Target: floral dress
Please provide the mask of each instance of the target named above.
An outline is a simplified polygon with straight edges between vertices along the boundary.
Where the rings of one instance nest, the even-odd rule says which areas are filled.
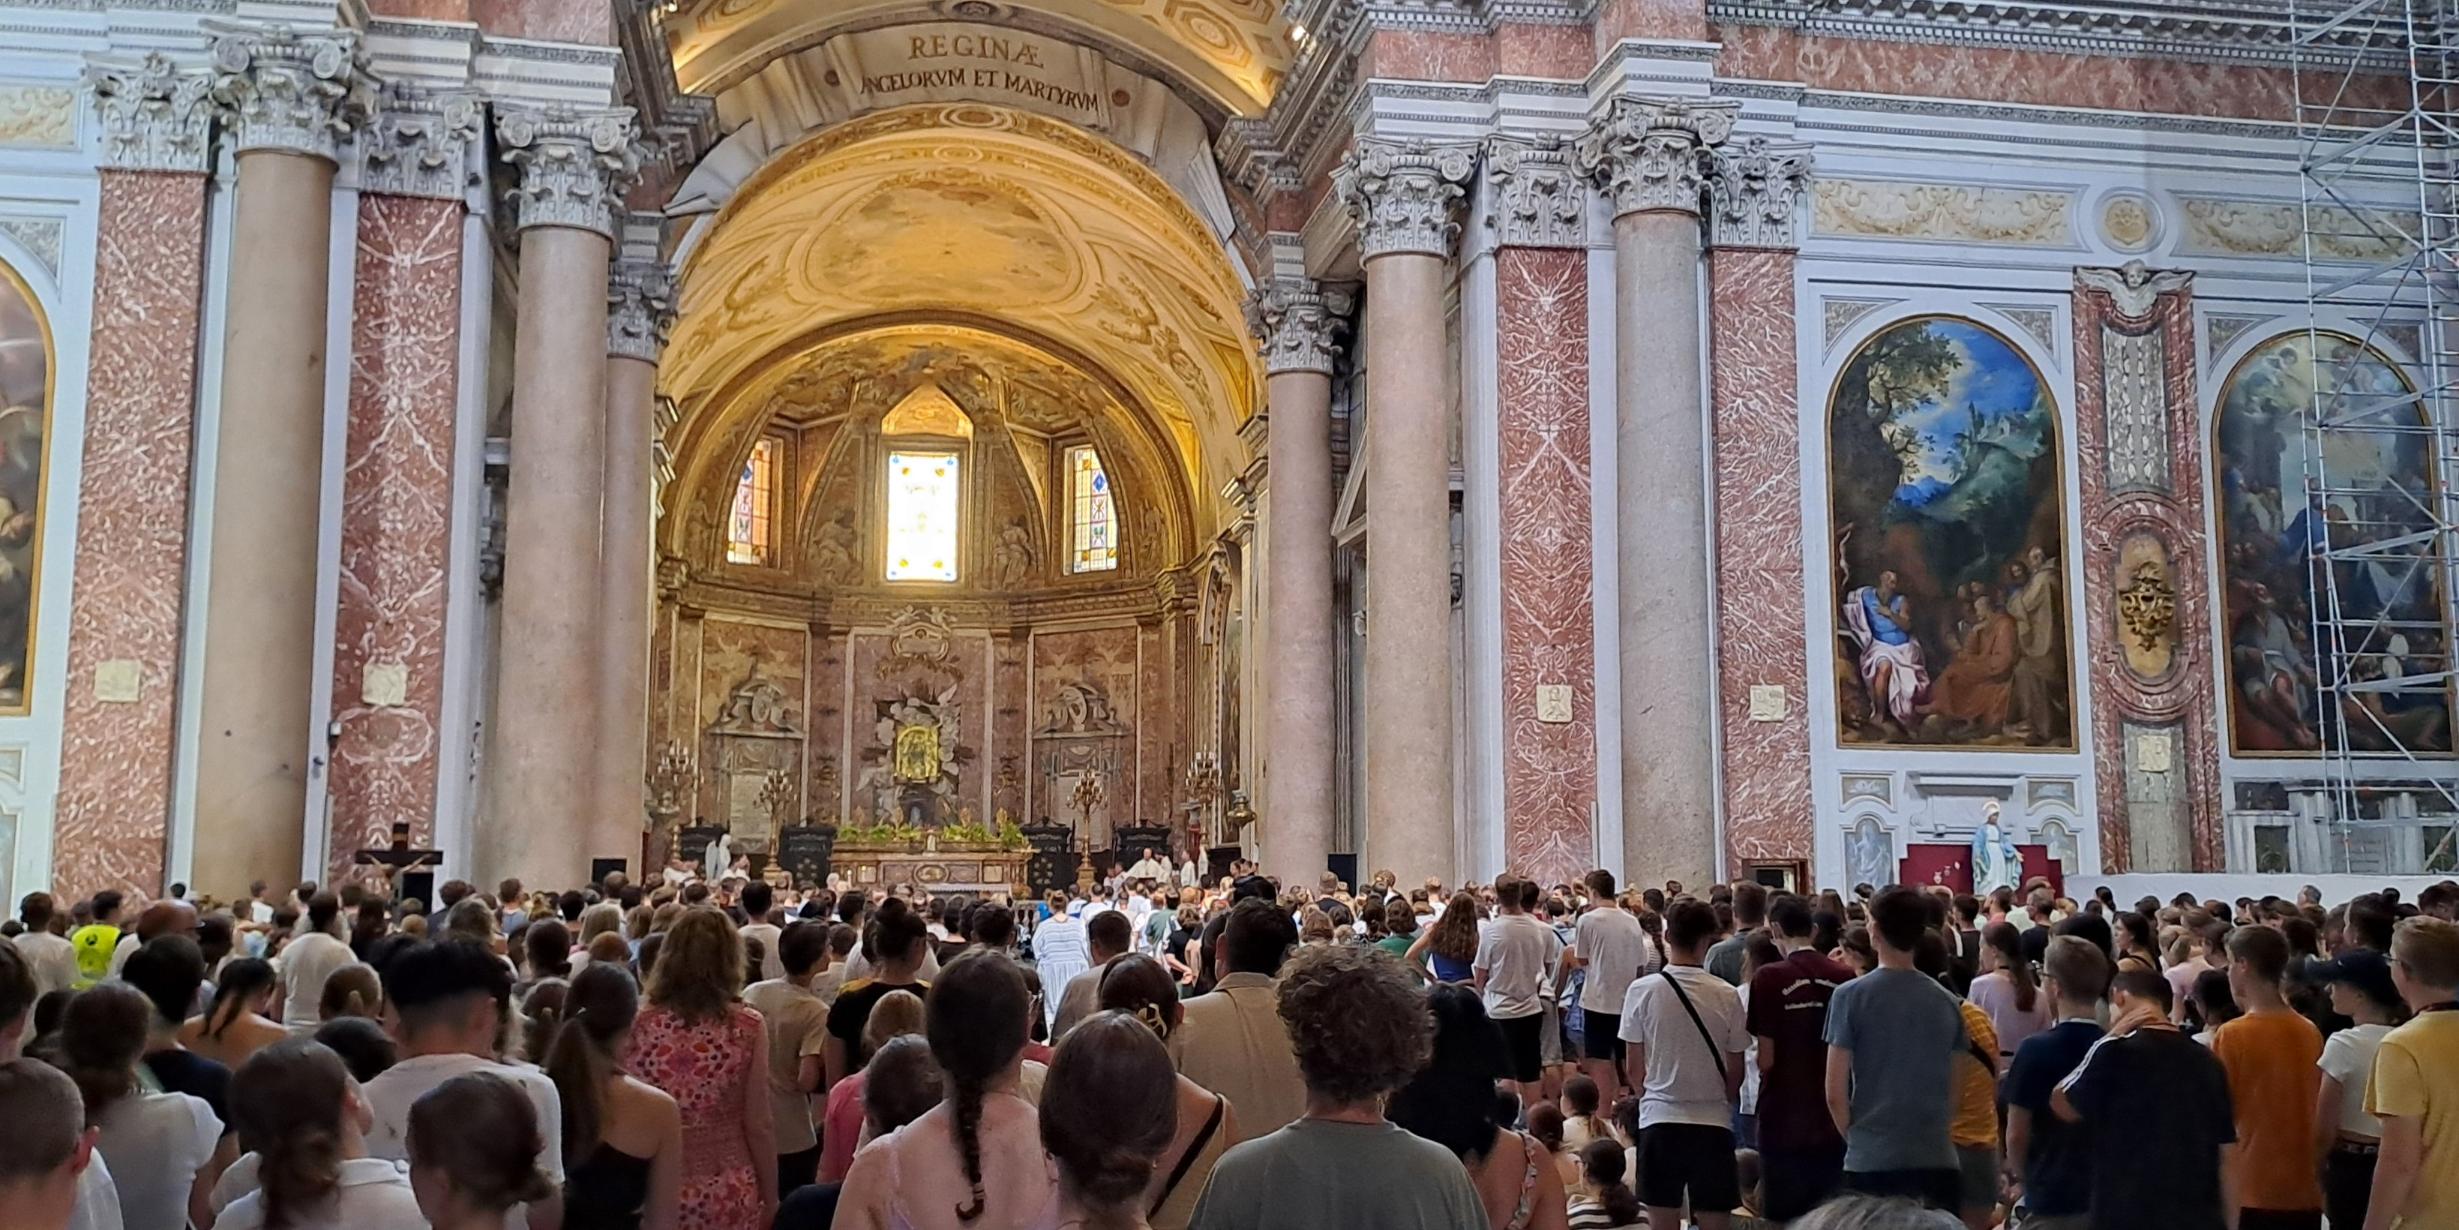
[[[765,1061],[765,1031],[759,1013],[738,1002],[720,1020],[692,1022],[664,1007],[644,1007],[636,1021],[630,1067],[633,1075],[675,1097],[681,1112],[683,1145],[680,1223],[682,1230],[763,1230],[759,1191],[745,1137],[747,1069]]]

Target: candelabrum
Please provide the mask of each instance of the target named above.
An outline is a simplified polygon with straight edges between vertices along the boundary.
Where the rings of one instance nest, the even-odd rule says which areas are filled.
[[[756,800],[757,805],[772,817],[772,829],[780,829],[790,824],[797,805],[797,794],[793,775],[786,770],[776,769],[766,774],[762,788]]]
[[[1105,789],[1098,771],[1088,771],[1079,778],[1073,794],[1073,800],[1080,812],[1080,862],[1077,877],[1080,890],[1089,892],[1095,880],[1095,870],[1089,857],[1092,840],[1092,818],[1094,810],[1103,801]]]
[[[696,782],[696,774],[690,751],[681,742],[668,742],[661,751],[649,777],[652,817],[662,825],[669,825],[682,814],[686,801]]]

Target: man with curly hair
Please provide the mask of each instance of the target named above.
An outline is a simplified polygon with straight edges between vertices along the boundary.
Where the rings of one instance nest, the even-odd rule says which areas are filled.
[[[1486,1216],[1465,1169],[1449,1150],[1392,1125],[1384,1116],[1384,1100],[1426,1064],[1431,1053],[1433,1025],[1427,1002],[1399,958],[1365,944],[1305,947],[1285,966],[1278,987],[1278,1012],[1293,1044],[1306,1091],[1305,1116],[1268,1135],[1236,1145],[1221,1157],[1189,1223],[1194,1230],[1346,1230],[1366,1224],[1385,1230],[1486,1230]]]

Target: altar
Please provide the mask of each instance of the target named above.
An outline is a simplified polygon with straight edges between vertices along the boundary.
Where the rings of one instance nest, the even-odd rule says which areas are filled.
[[[831,870],[851,886],[873,893],[910,888],[914,893],[945,897],[959,894],[976,897],[998,894],[1021,900],[1028,893],[1028,866],[1034,851],[1018,833],[1004,839],[997,833],[944,838],[939,832],[893,836],[842,829],[831,859]]]

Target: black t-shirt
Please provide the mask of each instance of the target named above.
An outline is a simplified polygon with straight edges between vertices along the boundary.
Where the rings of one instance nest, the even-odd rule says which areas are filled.
[[[2095,1042],[2105,1036],[2100,1026],[2090,1020],[2067,1020],[2022,1042],[2009,1066],[2005,1086],[2006,1105],[2031,1112],[2031,1135],[2026,1162],[2025,1207],[2041,1216],[2069,1216],[2088,1212],[2091,1203],[2092,1183],[2091,1132],[2084,1125],[2067,1123],[2052,1110],[2051,1096],[2058,1084],[2080,1064]]]
[[[2236,1140],[2233,1106],[2225,1070],[2208,1048],[2173,1029],[2147,1029],[2097,1042],[2064,1084],[2071,1102],[2084,1118],[2079,1127],[2089,1139],[2092,1158],[2091,1210],[2093,1230],[2223,1230],[2220,1148]]]
[[[889,994],[903,989],[919,997],[928,995],[928,983],[891,984],[872,979],[862,979],[845,985],[830,1009],[826,1022],[829,1034],[843,1042],[848,1056],[848,1072],[858,1071],[868,1063],[869,1053],[862,1045],[861,1038],[873,1008]]]
[[[144,1057],[145,1066],[165,1092],[190,1094],[203,1099],[228,1129],[232,1123],[225,1104],[231,1075],[227,1066],[182,1049],[157,1051]]]

